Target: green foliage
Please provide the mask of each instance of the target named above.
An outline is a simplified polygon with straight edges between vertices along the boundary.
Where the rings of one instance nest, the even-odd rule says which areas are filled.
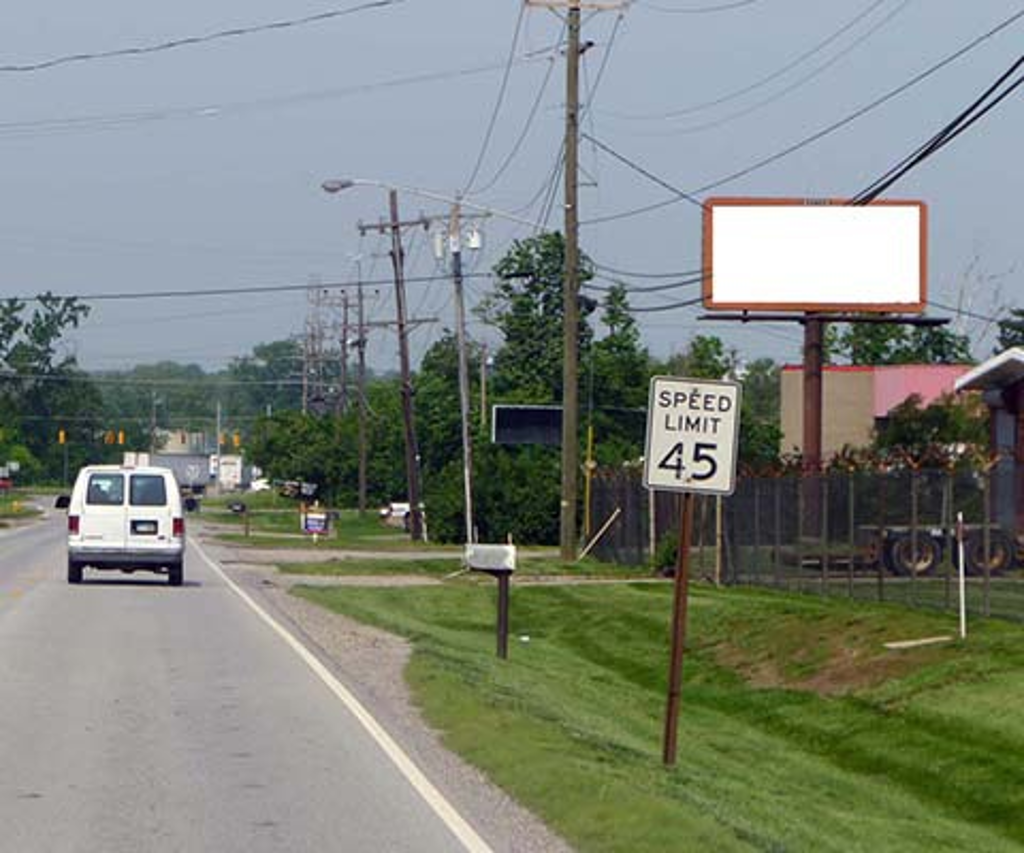
[[[854,365],[926,364],[973,364],[969,338],[942,326],[911,326],[900,324],[866,322],[827,326],[825,346],[826,361],[830,363],[841,361]]]
[[[997,353],[1008,348],[1024,346],[1024,309],[1014,308],[1009,310],[1009,315],[998,323],[999,328]]]
[[[564,239],[560,233],[546,233],[523,240],[517,240],[493,269],[498,281],[494,290],[476,310],[485,320],[498,328],[503,336],[503,346],[495,358],[494,392],[505,399],[516,402],[550,403],[561,399],[564,342],[563,337],[563,316]],[[593,301],[580,296],[579,350],[582,364],[592,335],[587,319],[594,309]],[[592,278],[592,264],[581,252],[579,275],[581,285]]]
[[[874,444],[875,448],[885,450],[900,449],[918,456],[932,449],[964,444],[984,448],[988,443],[988,412],[982,401],[974,395],[961,398],[948,393],[924,408],[920,396],[915,393],[889,412],[884,425],[878,430]]]
[[[0,445],[6,458],[22,462],[21,481],[41,479],[56,481],[62,476],[65,451],[72,467],[88,459],[95,441],[101,403],[97,389],[78,368],[75,358],[63,352],[63,335],[80,325],[90,310],[73,297],[60,297],[46,293],[37,298],[35,307],[29,313],[25,302],[10,298],[0,304]],[[62,447],[57,443],[58,430],[64,428],[71,444]]]
[[[747,365],[742,377],[743,384],[739,456],[742,463],[753,465],[762,465],[775,461],[778,457],[782,434],[780,422],[780,368],[772,359],[762,358],[753,361]]]
[[[727,351],[721,339],[711,335],[698,335],[693,338],[685,351],[669,358],[665,365],[665,372],[671,375],[694,378],[713,379],[722,379],[734,373],[737,365],[737,356],[735,351]]]

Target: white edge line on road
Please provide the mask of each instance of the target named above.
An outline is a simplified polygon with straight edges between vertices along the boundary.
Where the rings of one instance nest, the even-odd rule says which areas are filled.
[[[202,558],[248,606],[302,659],[348,709],[422,798],[470,853],[494,853],[485,842],[423,773],[356,697],[330,672],[328,668],[291,633],[268,613],[223,570],[193,539],[190,543]]]

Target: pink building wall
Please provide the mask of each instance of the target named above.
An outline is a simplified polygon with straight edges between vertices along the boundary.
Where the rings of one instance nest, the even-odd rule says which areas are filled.
[[[922,405],[926,406],[944,394],[953,393],[955,381],[970,370],[970,365],[892,365],[874,367],[874,418],[884,418],[892,408],[903,402],[912,394],[918,394],[922,399]]]

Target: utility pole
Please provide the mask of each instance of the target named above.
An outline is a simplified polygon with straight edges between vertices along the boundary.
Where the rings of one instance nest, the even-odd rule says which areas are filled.
[[[580,57],[580,0],[569,0],[567,14],[565,156],[564,194],[565,212],[565,262],[563,288],[563,391],[562,414],[560,543],[561,558],[569,562],[576,558],[577,538],[578,421],[578,328],[579,324],[578,201],[579,65]]]
[[[577,520],[579,461],[578,431],[579,421],[578,378],[579,299],[578,188],[579,85],[581,9],[600,10],[622,9],[623,2],[592,2],[588,0],[526,0],[527,5],[566,10],[566,86],[564,208],[565,250],[563,284],[563,378],[560,523],[560,555],[563,560],[575,560],[578,541]]]
[[[464,288],[463,286],[460,205],[457,201],[453,206],[449,224],[449,246],[452,256],[452,271],[455,295],[456,327],[458,350],[458,371],[460,402],[461,435],[463,452],[464,508],[465,540],[468,544],[476,541],[474,528],[472,498],[472,448],[469,424],[469,385],[465,322]]]
[[[364,295],[361,274],[361,264],[357,264],[358,287],[357,294],[357,308],[358,328],[357,351],[358,355],[357,370],[358,394],[358,437],[359,449],[358,472],[358,507],[360,516],[365,516],[367,505],[367,447],[366,424],[367,404],[365,392],[365,362],[366,334],[364,311]]]
[[[419,455],[415,427],[406,318],[406,306],[404,276],[404,256],[401,239],[401,224],[398,211],[398,197],[396,189],[389,189],[390,228],[392,240],[391,254],[396,288],[396,315],[400,361],[402,405],[405,434],[405,446],[411,538],[414,542],[424,539],[419,477]]]
[[[340,386],[337,407],[342,414],[348,411],[348,361],[349,337],[349,300],[347,291],[342,292],[342,331],[340,339]]]

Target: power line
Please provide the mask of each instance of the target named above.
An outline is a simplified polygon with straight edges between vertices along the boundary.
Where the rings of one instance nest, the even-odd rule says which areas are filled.
[[[515,142],[504,160],[486,184],[477,190],[477,194],[486,192],[493,187],[507,170],[519,152],[529,133],[537,114],[545,92],[549,83],[555,64],[554,56],[549,57],[549,63],[523,127]]]
[[[657,185],[677,195],[677,200],[686,200],[703,210],[704,204],[696,196],[679,189],[600,141],[587,134],[582,134],[585,138],[620,162],[642,175]],[[589,224],[602,221],[607,221],[606,218],[589,220],[580,224]]]
[[[951,142],[1004,100],[1024,82],[1024,76],[1020,77],[986,105],[985,102],[989,100],[1024,63],[1024,56],[1021,56],[992,84],[972,103],[925,143],[917,148],[853,198],[852,202],[859,205],[868,203],[880,195],[915,167]]]
[[[28,138],[85,131],[102,131],[161,121],[198,119],[207,120],[228,115],[237,115],[305,103],[312,103],[395,88],[479,75],[499,70],[504,67],[504,63],[490,63],[462,68],[417,74],[362,84],[240,101],[204,104],[177,108],[154,108],[130,112],[93,114],[73,117],[10,122],[0,122],[0,138]],[[530,56],[517,59],[514,64],[525,64],[542,61],[545,56]]]
[[[62,56],[33,63],[0,65],[0,73],[28,73],[41,71],[68,64],[150,54],[232,38],[240,37],[265,32],[305,26],[354,14],[360,12],[396,5],[406,0],[371,0],[355,6],[329,10],[308,16],[222,30],[202,35],[185,37],[154,44],[94,52],[84,52]]]
[[[630,285],[613,279],[609,279],[602,276],[597,277],[620,286],[628,293],[651,293],[667,291],[703,283],[704,275],[697,275],[692,277],[682,279],[668,283],[656,285]],[[590,289],[607,292],[613,288],[593,284],[589,282],[584,286]]]
[[[518,42],[526,10],[526,3],[522,2],[520,7],[507,60],[498,93],[483,140],[472,172],[463,189],[464,194],[470,192],[482,166],[483,160],[486,155],[501,108],[503,104]]]
[[[814,80],[855,50],[885,26],[909,5],[912,0],[903,0],[903,2],[846,47],[824,62],[778,91],[747,106],[716,119],[658,132],[651,132],[640,135],[667,137],[698,133],[724,126],[761,110],[775,103]]]
[[[637,4],[646,9],[662,13],[675,14],[704,14],[732,10],[754,4],[757,0],[732,0],[728,2],[708,6],[696,7],[669,7],[658,4],[647,2],[647,0],[635,0]]]
[[[719,97],[687,106],[657,113],[637,114],[605,112],[614,117],[635,121],[659,121],[699,112],[726,103],[758,89],[777,79],[823,50],[889,0],[875,0],[848,22],[812,47],[767,75]],[[907,0],[898,7],[897,12],[907,5]]]
[[[686,194],[644,171],[651,179],[673,192],[676,197],[629,210],[581,222],[581,226],[630,218],[675,204],[684,199],[694,201],[693,196],[723,186],[780,160],[835,132],[915,86],[1012,25],[1024,16],[1023,8],[960,48],[898,86],[853,112],[791,145],[773,154],[756,161],[748,166],[699,187]],[[624,162],[640,170],[636,165],[625,159],[623,155],[616,155]]]
[[[659,306],[648,306],[642,307],[630,306],[630,313],[654,313],[673,310],[685,307],[691,307],[703,302],[703,297],[694,298],[677,302]]]
[[[118,301],[195,297],[232,296],[244,294],[288,292],[300,292],[314,289],[333,290],[359,287],[359,281],[337,282],[254,286],[244,287],[154,291],[146,292],[140,291],[130,292],[62,295],[58,294],[47,294],[59,298],[73,298],[83,302]],[[440,280],[448,280],[448,276],[438,275],[409,277],[405,279],[406,283],[428,283]],[[13,296],[4,298],[24,302],[39,302],[44,296]],[[391,279],[363,280],[363,286],[389,285],[393,283]],[[491,273],[466,273],[465,278],[489,278]]]
[[[693,275],[703,272],[700,268],[675,272],[641,272],[621,269],[597,262],[591,259],[591,261],[595,268],[610,273],[625,276],[631,278],[650,278],[654,279],[667,278],[676,278]]]

